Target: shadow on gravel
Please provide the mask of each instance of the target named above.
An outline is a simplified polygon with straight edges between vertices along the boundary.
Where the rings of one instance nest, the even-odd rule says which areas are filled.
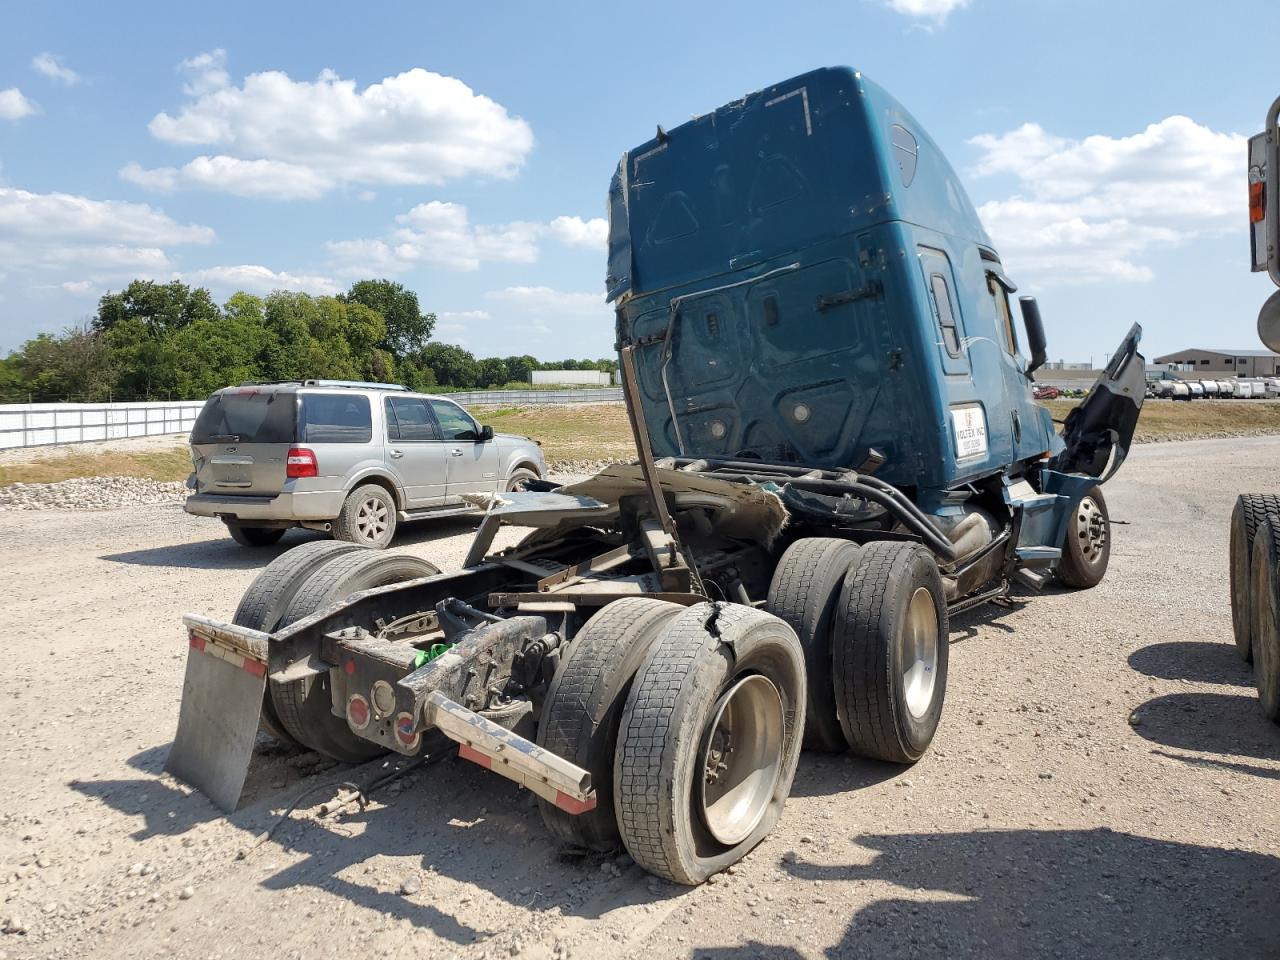
[[[406,921],[462,946],[499,937],[504,957],[512,935],[523,933],[495,919],[492,925],[471,900],[493,897],[537,913],[553,909],[563,915],[595,919],[624,905],[661,903],[686,892],[687,888],[655,880],[633,863],[616,864],[613,856],[567,851],[549,836],[530,794],[472,764],[458,761],[451,755],[375,792],[365,809],[354,803],[321,820],[304,813],[337,796],[341,782],[367,783],[385,773],[385,757],[358,767],[340,766],[314,777],[292,768],[316,754],[279,754],[265,759],[256,753],[243,806],[227,817],[201,794],[170,786],[158,779],[168,745],[137,753],[129,763],[151,775],[129,780],[72,781],[70,787],[126,815],[144,818],[133,839],[180,836],[202,823],[222,819],[243,832],[245,849],[274,826],[270,842],[250,852],[243,862],[256,871],[284,850],[302,859],[261,879],[262,887],[273,890],[314,887],[390,918]],[[277,813],[299,800],[301,811],[281,821]],[[405,895],[400,886],[411,877],[419,883],[419,892]],[[292,779],[285,787],[274,780],[283,770]],[[390,869],[382,857],[401,860]],[[456,883],[468,888],[460,899]],[[227,856],[228,869],[240,862]]]
[[[1178,693],[1153,698],[1136,709],[1129,718],[1134,731],[1145,739],[1165,746],[1194,751],[1275,761],[1280,761],[1280,729],[1261,714],[1255,697],[1245,695],[1209,693]]]
[[[978,634],[980,627],[986,626],[1012,635],[1016,629],[1000,621],[1004,617],[1017,612],[1023,608],[1032,598],[1015,595],[1002,602],[989,602],[955,616],[950,621],[950,643],[954,644],[975,638]]]
[[[1252,669],[1241,660],[1233,644],[1191,641],[1157,643],[1136,650],[1128,657],[1128,663],[1134,670],[1151,677],[1170,680],[1181,680],[1242,686],[1253,686]]]
[[[266,547],[243,547],[229,537],[141,549],[104,555],[99,559],[130,565],[154,567],[179,567],[193,569],[249,570],[263,567],[289,549],[314,540],[327,538],[324,534],[299,528],[288,530],[279,543]],[[407,548],[430,544],[438,540],[473,534],[479,518],[461,517],[402,524],[391,548]]]
[[[243,547],[228,537],[162,546],[104,555],[99,559],[130,565],[153,567],[180,567],[194,569],[248,570],[263,567],[289,549],[322,536],[310,531],[296,529],[288,531],[279,543],[266,547]]]
[[[910,775],[910,767],[861,758],[848,753],[832,754],[806,751],[802,754],[790,795],[794,797],[820,797],[846,793],[868,788],[898,777]]]
[[[1274,902],[1280,857],[1159,840],[1103,829],[1091,830],[1025,830],[867,836],[856,841],[871,853],[869,862],[834,866],[798,861],[785,866],[798,879],[831,882],[882,881],[903,889],[896,896],[871,904],[854,915],[840,944],[825,951],[825,956],[890,958],[957,957],[994,958],[1064,957],[1103,960],[1122,957],[1202,958],[1213,957],[1275,957],[1280,946],[1280,913],[1261,905]],[[693,957],[794,956],[791,948],[754,945],[752,949],[694,951]]]

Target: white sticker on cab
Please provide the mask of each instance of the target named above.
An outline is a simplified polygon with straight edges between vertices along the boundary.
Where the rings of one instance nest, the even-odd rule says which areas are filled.
[[[978,403],[954,407],[951,410],[956,450],[956,456],[958,460],[985,454],[988,450],[987,426],[983,409]]]

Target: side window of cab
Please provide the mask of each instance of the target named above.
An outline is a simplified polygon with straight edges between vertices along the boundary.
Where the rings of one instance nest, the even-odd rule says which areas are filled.
[[[1018,356],[1018,343],[1010,306],[1007,289],[994,274],[989,272],[987,276],[988,288],[994,300],[997,320],[997,326],[1005,351],[1012,356]]]

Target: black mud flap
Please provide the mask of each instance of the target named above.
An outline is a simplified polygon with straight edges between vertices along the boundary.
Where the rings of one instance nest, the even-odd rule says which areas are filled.
[[[1101,484],[1115,474],[1127,456],[1145,395],[1145,359],[1137,350],[1142,332],[1140,325],[1135,323],[1086,397],[1066,418],[1062,435],[1066,447],[1051,460],[1048,468],[1066,474],[1086,474]]]

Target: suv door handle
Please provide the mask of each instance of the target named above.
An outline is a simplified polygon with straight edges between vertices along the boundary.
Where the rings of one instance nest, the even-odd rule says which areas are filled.
[[[404,455],[402,451],[396,449],[392,449],[388,451],[390,457],[394,459],[398,459],[403,457]]]
[[[451,456],[458,457],[463,456],[463,451],[459,448],[454,448],[450,450]]]

